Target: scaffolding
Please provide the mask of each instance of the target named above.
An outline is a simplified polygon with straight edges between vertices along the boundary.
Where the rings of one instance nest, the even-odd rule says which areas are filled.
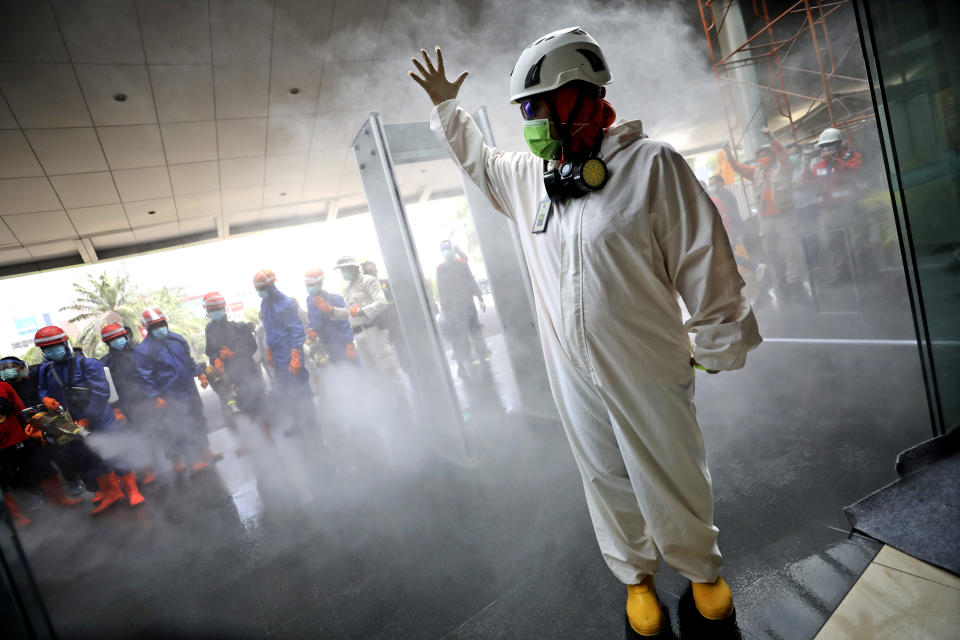
[[[734,8],[749,4],[746,0],[698,0],[705,35],[715,76],[717,80],[731,144],[736,148],[772,96],[772,103],[762,115],[764,119],[775,119],[778,115],[786,124],[778,128],[788,132],[794,143],[803,144],[814,138],[823,126],[832,126],[844,131],[849,143],[852,131],[870,122],[875,117],[870,101],[847,100],[846,96],[868,90],[865,70],[863,77],[841,74],[839,68],[858,42],[854,37],[838,56],[834,51],[827,19],[849,4],[850,0],[802,0],[778,3],[787,7],[771,19],[767,0],[749,0],[758,28],[742,42],[724,43],[720,33]],[[738,85],[762,92],[761,98],[745,123],[737,116],[734,87]],[[758,79],[766,69],[767,85],[746,80],[736,70],[752,67]],[[838,88],[837,84],[845,84],[847,91]],[[862,87],[850,92],[850,87]]]

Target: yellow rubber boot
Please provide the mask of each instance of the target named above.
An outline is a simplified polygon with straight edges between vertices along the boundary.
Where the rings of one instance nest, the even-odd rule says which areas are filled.
[[[731,589],[721,576],[713,583],[692,583],[692,590],[694,602],[699,613],[705,618],[711,620],[721,620],[730,616],[733,612],[734,608]]]
[[[632,629],[641,636],[655,636],[661,633],[664,625],[662,610],[654,586],[654,578],[650,574],[640,584],[632,585],[627,585],[627,594],[626,611],[629,623]]]

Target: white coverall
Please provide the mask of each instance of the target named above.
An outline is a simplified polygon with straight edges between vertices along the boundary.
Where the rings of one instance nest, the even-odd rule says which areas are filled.
[[[609,170],[609,181],[600,191],[556,204],[545,234],[530,233],[541,201],[546,197],[541,159],[530,153],[506,152],[486,146],[474,121],[453,99],[436,106],[431,115],[431,127],[463,172],[490,198],[495,208],[519,224],[522,248],[532,281],[540,335],[552,393],[583,480],[588,506],[602,554],[618,580],[633,585],[656,571],[658,549],[670,566],[694,582],[712,582],[718,577],[722,560],[717,543],[718,530],[714,525],[711,481],[693,400],[694,383],[689,332],[696,332],[694,358],[707,369],[728,370],[743,367],[747,352],[761,342],[753,312],[741,295],[742,282],[719,214],[682,157],[666,144],[647,139],[639,122],[618,122],[607,131],[600,153]],[[679,292],[692,316],[684,325],[676,296]]]
[[[333,317],[339,320],[348,319],[355,334],[355,342],[361,365],[378,370],[394,387],[404,388],[396,353],[392,345],[387,331],[377,326],[375,322],[376,317],[387,309],[389,304],[377,278],[362,273],[347,284],[343,292],[346,308],[333,307]],[[360,312],[355,316],[349,315],[349,310],[354,304],[358,304]]]

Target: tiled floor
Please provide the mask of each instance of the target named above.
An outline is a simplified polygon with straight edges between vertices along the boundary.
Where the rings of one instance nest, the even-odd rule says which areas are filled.
[[[816,640],[856,640],[867,638],[874,640],[898,640],[906,638],[929,640],[954,640],[960,636],[960,578],[885,545],[864,572],[816,637]]]

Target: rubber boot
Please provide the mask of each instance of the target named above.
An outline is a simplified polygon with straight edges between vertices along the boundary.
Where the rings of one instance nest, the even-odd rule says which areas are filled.
[[[182,461],[178,458],[174,458],[171,460],[173,469],[175,473],[180,473],[184,471],[186,467],[183,465]]]
[[[193,472],[198,472],[205,469],[209,466],[208,463],[202,460],[198,460],[192,467]]]
[[[32,520],[22,514],[15,496],[10,492],[3,493],[3,498],[6,506],[11,515],[16,528],[20,528],[30,524]]]
[[[202,457],[203,459],[209,462],[213,462],[219,460],[223,458],[223,453],[214,453],[209,449],[203,450]]]
[[[95,504],[99,503],[103,499],[103,495],[102,491],[98,490],[94,493],[92,500],[91,501]]]
[[[44,492],[51,502],[63,507],[71,507],[79,504],[84,500],[77,498],[71,498],[67,495],[58,475],[54,475],[43,479],[40,484]]]
[[[730,616],[734,610],[731,589],[721,576],[713,583],[692,583],[692,591],[695,605],[700,615],[709,620],[721,620]]]
[[[148,485],[156,481],[156,478],[153,467],[148,467],[145,472],[142,484]]]
[[[97,477],[97,483],[100,488],[103,497],[99,505],[91,511],[91,515],[95,515],[101,513],[118,501],[124,497],[124,495],[120,487],[119,482],[114,472]]]
[[[661,633],[664,623],[662,609],[655,590],[653,576],[649,574],[640,584],[632,585],[627,585],[627,594],[626,611],[628,620],[633,631],[642,636],[655,636]]]
[[[272,441],[272,426],[270,422],[262,422],[261,425],[261,429],[264,436],[268,441]]]
[[[136,506],[142,504],[145,500],[138,490],[135,472],[131,471],[120,478],[123,488],[129,499],[130,506]]]

